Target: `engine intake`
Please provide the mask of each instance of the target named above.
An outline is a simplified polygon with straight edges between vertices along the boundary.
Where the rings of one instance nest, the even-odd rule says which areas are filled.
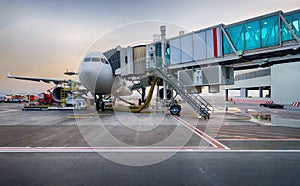
[[[61,99],[62,97],[66,98],[68,97],[68,93],[70,93],[70,91],[66,91],[62,90],[64,88],[60,87],[55,87],[57,88],[53,89],[52,93],[53,99],[57,102],[61,102]],[[64,94],[63,96],[61,95],[63,92]]]

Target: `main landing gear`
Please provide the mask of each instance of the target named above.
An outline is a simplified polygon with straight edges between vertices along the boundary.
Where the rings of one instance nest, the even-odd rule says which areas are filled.
[[[101,94],[97,94],[96,92],[95,96],[96,110],[97,111],[99,112],[101,109],[101,111],[105,111],[105,102],[104,104],[102,97],[104,96]]]

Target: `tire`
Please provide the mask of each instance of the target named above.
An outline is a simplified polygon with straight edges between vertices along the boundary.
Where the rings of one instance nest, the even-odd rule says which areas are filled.
[[[98,111],[99,113],[100,108],[100,104],[98,100],[96,100],[96,111]]]
[[[100,102],[100,107],[102,112],[105,111],[105,103],[104,102]]]
[[[179,105],[172,105],[171,107],[170,105],[170,110],[169,110],[172,115],[179,115],[179,114],[181,110],[181,106]]]

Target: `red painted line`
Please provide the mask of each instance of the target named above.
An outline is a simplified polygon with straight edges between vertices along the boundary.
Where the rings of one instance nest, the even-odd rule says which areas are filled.
[[[221,139],[223,138],[218,138],[219,141],[300,141],[300,139],[298,138],[284,138],[280,139],[270,138],[227,138]]]
[[[249,100],[245,99],[247,100],[243,99],[239,99],[241,100],[233,100],[234,103],[249,103],[264,104],[272,104],[273,102],[274,101],[260,100]]]
[[[174,118],[185,126],[191,130],[195,133],[199,135],[202,138],[215,147],[219,148],[220,149],[229,149],[229,148],[219,142],[205,133],[195,127],[182,119],[177,116],[171,116]]]
[[[214,52],[214,57],[217,58],[218,56],[218,43],[217,40],[218,42],[217,38],[218,40],[217,35],[217,28],[213,28],[213,38]]]

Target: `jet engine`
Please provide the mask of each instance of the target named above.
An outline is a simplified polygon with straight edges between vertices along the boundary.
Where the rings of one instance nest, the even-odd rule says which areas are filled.
[[[52,94],[53,99],[57,102],[61,102],[61,99],[62,97],[66,99],[66,98],[70,96],[71,92],[72,91],[66,91],[62,89],[64,88],[60,87],[57,87],[53,89]],[[63,94],[65,95],[62,95]]]

